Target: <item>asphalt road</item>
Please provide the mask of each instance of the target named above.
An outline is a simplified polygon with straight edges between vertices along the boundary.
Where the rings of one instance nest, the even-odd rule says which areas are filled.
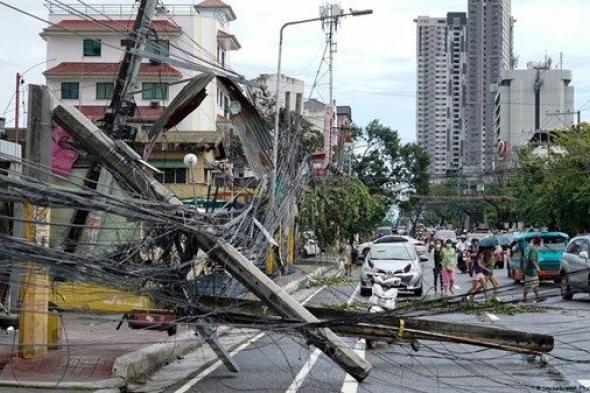
[[[349,345],[355,348],[374,366],[370,376],[360,385],[315,348],[306,346],[304,340],[287,332],[238,331],[221,339],[232,350],[233,357],[242,370],[235,375],[216,362],[209,350],[194,354],[162,370],[144,384],[133,387],[130,391],[139,392],[163,391],[167,393],[208,392],[347,392],[527,392],[550,391],[585,391],[582,386],[590,383],[590,336],[588,328],[590,305],[590,296],[578,294],[571,303],[562,301],[557,288],[550,282],[541,287],[546,300],[540,304],[546,312],[509,315],[496,315],[490,312],[479,315],[453,314],[437,315],[432,318],[547,333],[555,336],[555,350],[542,361],[536,358],[466,345],[422,341],[420,351],[415,353],[409,345],[394,345],[378,344],[374,350],[364,350],[364,340],[345,339]],[[340,305],[347,302],[367,302],[358,293],[358,267],[353,280],[332,286],[306,289],[296,294],[299,300],[307,299],[310,305]],[[501,269],[496,272],[501,281],[500,295],[504,301],[519,299],[522,295],[522,287],[513,283]],[[430,262],[424,264],[425,291],[430,298],[436,296],[431,289],[432,275]],[[464,293],[470,284],[468,275],[459,275],[457,293]],[[163,388],[180,375],[187,375],[171,387]]]

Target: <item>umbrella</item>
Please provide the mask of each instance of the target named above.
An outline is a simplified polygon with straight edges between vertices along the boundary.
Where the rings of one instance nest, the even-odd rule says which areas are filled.
[[[501,235],[495,235],[487,237],[483,239],[479,242],[479,247],[484,247],[509,246],[512,242],[512,237],[509,235],[503,234]]]

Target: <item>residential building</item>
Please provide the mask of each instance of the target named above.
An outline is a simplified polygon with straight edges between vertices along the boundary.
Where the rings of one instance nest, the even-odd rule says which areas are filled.
[[[429,172],[434,179],[458,172],[462,166],[464,130],[464,115],[466,95],[466,13],[452,12],[443,17],[419,16],[415,21],[417,25],[417,82],[416,123],[417,143],[428,151],[431,161]]]
[[[463,173],[477,175],[494,169],[496,138],[494,128],[494,95],[490,90],[490,86],[499,80],[501,71],[513,68],[515,63],[512,48],[514,20],[511,16],[511,0],[468,0],[467,50],[468,54],[467,79],[467,100]]]
[[[302,80],[286,76],[281,74],[279,85],[279,108],[294,112],[300,115],[303,115],[303,107],[304,81]],[[254,84],[264,88],[268,97],[276,97],[276,74],[262,74],[252,81]]]
[[[312,98],[304,102],[304,110],[303,112],[304,118],[312,124],[313,128],[322,133],[324,133],[324,126],[326,110],[326,104],[314,98]]]
[[[527,144],[533,139],[546,138],[547,131],[572,127],[574,123],[573,113],[574,105],[574,88],[571,84],[572,74],[571,70],[552,69],[550,60],[542,63],[529,63],[527,69],[517,70],[505,70],[500,73],[500,80],[497,85],[493,85],[491,90],[495,95],[495,126],[498,166],[505,168],[513,167],[517,159],[516,149]]]
[[[53,25],[44,29],[41,34],[47,44],[48,69],[44,72],[47,84],[63,102],[77,106],[81,112],[94,121],[102,119],[111,98],[115,79],[126,48],[132,41],[129,33],[137,10],[137,4],[111,4],[86,6],[74,5],[66,10],[48,2],[49,20]],[[231,6],[219,0],[205,0],[195,5],[159,6],[151,26],[152,32],[148,38],[147,51],[160,55],[225,68],[229,68],[231,51],[240,49],[240,44],[229,28],[236,16]],[[193,194],[188,173],[181,159],[188,153],[198,154],[198,165],[193,172],[193,180],[204,184],[211,180],[206,168],[215,162],[215,147],[224,140],[229,129],[229,97],[217,80],[213,80],[207,88],[207,96],[198,109],[181,121],[174,129],[168,130],[154,150],[150,162],[164,173],[157,176],[180,196],[188,197]],[[136,108],[128,122],[138,129],[136,143],[147,142],[146,131],[161,115],[166,107],[184,86],[177,82],[197,75],[197,71],[183,69],[144,58],[134,88],[137,92],[135,96]],[[87,20],[71,12],[72,8],[90,16]],[[202,194],[207,187],[200,184],[198,193]]]

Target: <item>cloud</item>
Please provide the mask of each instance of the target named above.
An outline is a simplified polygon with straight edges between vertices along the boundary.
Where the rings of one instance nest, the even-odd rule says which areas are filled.
[[[418,15],[443,16],[449,11],[467,11],[467,0],[340,0],[344,8],[373,8],[374,15],[343,19],[336,36],[338,50],[335,56],[335,87],[337,103],[352,106],[354,119],[357,124],[365,124],[375,118],[398,130],[405,141],[413,140],[415,131],[415,19]],[[590,30],[586,29],[585,17],[590,11],[590,0],[512,0],[513,15],[517,18],[515,37],[515,52],[520,55],[520,65],[525,66],[528,61],[541,59],[546,53],[557,60],[560,52],[564,52],[564,66],[573,70],[577,104],[585,102],[590,98],[590,64],[585,57],[590,51]],[[234,9],[239,19],[232,23],[232,29],[244,48],[231,54],[231,67],[251,78],[260,73],[271,73],[276,71],[279,30],[282,24],[289,21],[319,16],[320,0],[226,0]],[[45,59],[45,44],[39,34],[44,24],[0,6],[0,14],[5,34],[0,43],[0,111],[6,106],[13,92],[15,73]],[[319,22],[288,27],[285,31],[284,69],[286,73],[304,80],[308,88],[313,83],[326,38]],[[42,17],[48,16],[42,0],[7,0],[12,4]],[[27,82],[42,82],[42,66],[27,73]],[[133,0],[86,0],[92,4],[113,3],[133,3]],[[171,3],[195,4],[196,0],[164,0]],[[327,97],[326,78],[321,81],[321,95]]]

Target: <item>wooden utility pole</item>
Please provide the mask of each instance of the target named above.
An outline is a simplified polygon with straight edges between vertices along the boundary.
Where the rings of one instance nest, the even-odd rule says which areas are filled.
[[[24,271],[21,277],[21,297],[19,328],[19,341],[22,358],[36,358],[46,354],[48,341],[48,312],[49,290],[49,277],[47,269],[40,264],[32,262],[27,262],[24,267]],[[40,181],[46,182],[50,179],[46,168],[51,167],[51,147],[52,139],[50,97],[47,88],[37,85],[29,85],[28,117],[28,131],[26,135],[26,149],[25,158],[33,165],[29,165],[24,168],[24,174]],[[45,247],[49,247],[50,237],[50,208],[32,205],[31,203],[24,203],[24,212],[23,237],[36,244]]]

